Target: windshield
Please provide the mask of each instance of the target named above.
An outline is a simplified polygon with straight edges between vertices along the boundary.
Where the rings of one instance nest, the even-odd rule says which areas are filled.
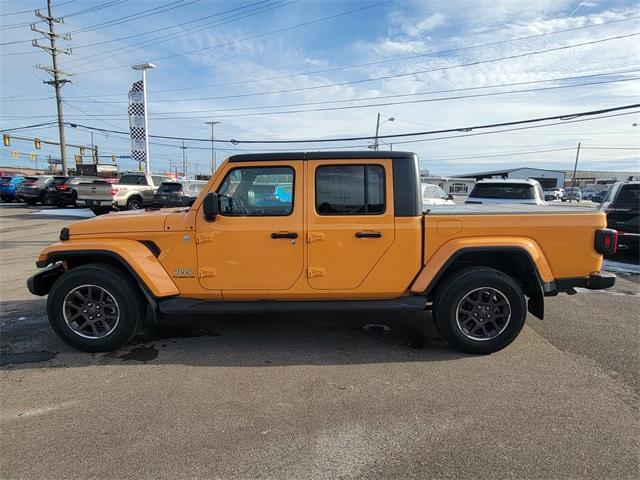
[[[428,184],[423,184],[423,198],[429,198],[446,199],[447,195],[442,188],[436,185]]]
[[[533,186],[528,184],[491,183],[483,183],[481,184],[476,184],[469,197],[493,199],[510,199],[525,200],[534,199],[534,193]]]

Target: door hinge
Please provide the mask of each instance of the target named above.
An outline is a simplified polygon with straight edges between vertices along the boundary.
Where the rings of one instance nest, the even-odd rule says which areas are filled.
[[[217,269],[208,267],[206,268],[199,268],[198,271],[198,278],[208,278],[215,277],[216,275],[216,270]]]
[[[325,272],[325,268],[321,267],[309,267],[308,270],[307,274],[308,278],[311,278],[325,276],[326,270]]]
[[[208,232],[210,233],[206,233],[198,234],[196,236],[196,244],[199,244],[213,241],[215,234],[215,232]]]
[[[324,232],[308,232],[307,239],[307,243],[312,243],[316,241],[320,241],[324,240],[325,235]]]

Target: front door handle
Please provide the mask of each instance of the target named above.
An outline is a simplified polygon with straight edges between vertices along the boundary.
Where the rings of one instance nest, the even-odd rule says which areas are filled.
[[[382,234],[379,232],[365,231],[361,231],[363,232],[356,232],[355,235],[356,238],[381,238]]]
[[[275,232],[271,234],[271,238],[274,239],[296,239],[298,236],[298,234],[294,232]]]

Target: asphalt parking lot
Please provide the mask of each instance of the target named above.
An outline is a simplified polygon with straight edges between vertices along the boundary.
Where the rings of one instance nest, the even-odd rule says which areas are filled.
[[[146,331],[120,352],[92,355],[72,350],[56,338],[47,323],[44,299],[28,294],[24,280],[36,270],[34,262],[39,250],[56,239],[60,229],[74,219],[37,214],[39,207],[0,205],[1,318],[0,323],[0,477],[5,478],[111,478],[115,479],[178,478],[453,478],[457,479],[636,478],[640,475],[639,414],[640,372],[640,288],[637,275],[622,273],[614,289],[548,298],[544,322],[530,317],[521,335],[509,348],[490,356],[463,355],[450,349],[431,326],[429,314],[324,316],[228,316],[221,318],[173,319],[171,326]],[[614,260],[617,264],[637,264],[637,256],[624,252]]]

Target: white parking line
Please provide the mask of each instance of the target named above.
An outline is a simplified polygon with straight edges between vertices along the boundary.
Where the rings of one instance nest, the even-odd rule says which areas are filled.
[[[52,405],[21,411],[15,411],[10,413],[4,412],[0,415],[0,421],[8,421],[37,416],[45,415],[51,412],[76,406],[80,402],[73,400]]]

